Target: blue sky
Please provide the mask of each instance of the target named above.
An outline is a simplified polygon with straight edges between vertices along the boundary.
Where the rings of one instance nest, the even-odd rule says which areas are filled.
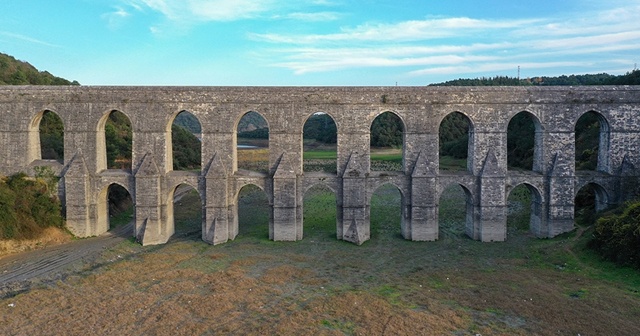
[[[454,79],[501,75],[516,76],[519,65],[521,78],[548,75],[600,73],[622,74],[633,69],[640,60],[640,0],[600,0],[484,0],[440,1],[418,0],[302,0],[292,1],[270,0],[5,0],[0,3],[0,51],[29,62],[38,68],[87,85],[422,85]]]

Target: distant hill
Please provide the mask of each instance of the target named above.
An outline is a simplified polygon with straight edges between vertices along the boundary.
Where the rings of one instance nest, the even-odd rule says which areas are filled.
[[[40,71],[30,64],[29,63],[18,60],[11,56],[0,52],[0,85],[81,85],[76,81],[70,81],[53,75],[46,71]]]
[[[561,86],[574,85],[572,86],[587,85],[640,85],[640,70],[634,70],[623,75],[616,76],[604,73],[598,74],[570,75],[565,75],[554,77],[549,77],[545,76],[523,79],[505,76],[485,77],[470,79],[456,79],[440,83],[430,84],[430,86],[550,86],[554,85]]]

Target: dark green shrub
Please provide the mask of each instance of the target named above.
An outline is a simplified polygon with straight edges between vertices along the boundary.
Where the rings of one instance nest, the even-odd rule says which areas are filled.
[[[596,222],[594,230],[593,239],[589,242],[588,246],[597,251],[605,258],[621,265],[633,266],[640,269],[640,201],[636,201],[627,204],[621,213],[613,214],[599,218]]]
[[[19,173],[8,177],[5,182],[0,182],[0,239],[29,239],[36,238],[47,227],[53,226],[63,228],[64,222],[61,212],[61,206],[56,197],[49,192],[46,182],[41,180],[27,177],[24,173]]]

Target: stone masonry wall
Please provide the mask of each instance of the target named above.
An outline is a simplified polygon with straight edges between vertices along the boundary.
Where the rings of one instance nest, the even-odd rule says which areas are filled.
[[[520,184],[526,184],[534,194],[532,229],[538,237],[550,237],[572,230],[575,192],[585,184],[592,183],[597,187],[600,207],[623,201],[637,184],[640,173],[640,88],[619,86],[585,87],[91,87],[3,86],[0,93],[0,173],[30,172],[33,166],[52,165],[60,172],[68,228],[82,238],[107,231],[106,190],[113,182],[122,185],[131,193],[136,209],[135,235],[144,245],[165,243],[173,233],[173,193],[177,185],[186,183],[195,187],[203,199],[202,239],[216,245],[235,238],[238,232],[237,196],[242,185],[255,184],[267,192],[271,209],[270,238],[276,240],[298,240],[303,238],[302,200],[306,190],[318,183],[327,184],[336,194],[338,216],[336,226],[337,238],[360,244],[369,239],[369,201],[374,189],[385,183],[396,185],[402,194],[402,234],[406,239],[423,241],[438,240],[438,205],[440,193],[450,184],[460,184],[467,195],[467,235],[484,242],[506,240],[506,199],[511,189]],[[337,174],[305,173],[302,168],[302,129],[307,118],[317,112],[326,112],[335,120],[338,130]],[[269,174],[248,174],[237,171],[236,130],[239,119],[248,111],[257,111],[267,120],[270,130]],[[382,112],[396,113],[404,123],[404,166],[402,172],[370,172],[370,124]],[[471,120],[469,172],[454,174],[438,170],[438,132],[441,121],[452,112],[460,112]],[[200,173],[172,171],[170,133],[172,120],[183,110],[197,116],[202,126],[202,169]],[[530,113],[536,122],[536,146],[533,172],[515,172],[507,169],[506,130],[511,117],[522,111]],[[133,129],[133,163],[131,171],[105,169],[104,124],[109,112],[121,111],[130,119]],[[580,116],[591,111],[598,112],[604,125],[597,172],[576,172],[574,162],[574,126]],[[56,113],[64,123],[64,163],[61,167],[40,159],[38,125],[44,110]]]

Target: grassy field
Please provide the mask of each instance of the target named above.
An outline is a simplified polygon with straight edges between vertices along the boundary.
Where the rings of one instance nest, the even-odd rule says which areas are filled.
[[[104,253],[97,262],[61,281],[0,300],[0,334],[106,334],[205,335],[215,334],[414,335],[635,335],[640,334],[640,272],[603,262],[584,247],[591,228],[585,227],[553,239],[534,239],[526,230],[528,219],[522,212],[528,208],[526,191],[516,191],[510,196],[509,239],[500,243],[481,243],[464,237],[464,194],[459,187],[447,189],[440,200],[440,239],[435,242],[410,242],[400,238],[400,195],[396,188],[382,186],[371,200],[371,240],[358,246],[335,239],[335,196],[324,188],[313,188],[304,197],[304,240],[296,242],[275,242],[267,240],[269,208],[263,192],[255,188],[244,188],[239,199],[240,233],[235,240],[215,247],[200,241],[198,195],[191,193],[175,205],[177,234],[169,244],[143,247],[129,240]]]

